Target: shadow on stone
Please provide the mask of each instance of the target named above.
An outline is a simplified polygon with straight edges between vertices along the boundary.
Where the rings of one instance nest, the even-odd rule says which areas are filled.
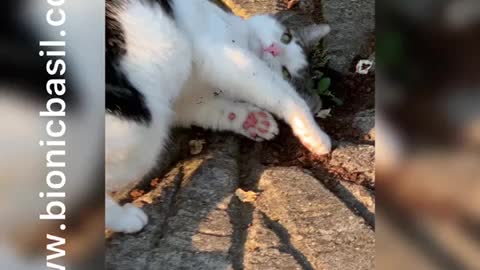
[[[290,240],[290,235],[287,229],[279,223],[275,221],[268,217],[265,213],[260,211],[260,213],[264,221],[268,228],[269,228],[278,236],[281,241],[282,246],[280,250],[293,256],[293,257],[302,268],[304,270],[316,270],[308,260],[304,254],[294,247]]]

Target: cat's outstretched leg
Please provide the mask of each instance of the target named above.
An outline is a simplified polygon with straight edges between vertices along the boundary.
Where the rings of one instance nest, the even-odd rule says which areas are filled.
[[[111,196],[106,195],[106,215],[105,219],[106,227],[110,229],[115,232],[132,233],[138,232],[143,229],[148,222],[148,216],[144,212],[144,211],[131,204],[126,204],[121,206],[110,197]]]
[[[207,42],[199,42],[195,48],[196,71],[216,88],[222,89],[225,95],[248,102],[273,113],[286,121],[291,127],[296,135],[307,148],[314,153],[321,155],[329,153],[331,149],[331,142],[329,136],[318,127],[307,105],[290,84],[273,71],[253,53],[238,47],[228,46],[216,47]]]
[[[202,99],[201,102],[191,98],[179,99],[175,106],[175,126],[188,127],[194,125],[209,129],[225,131],[231,131],[240,134],[257,141],[270,140],[278,134],[278,127],[276,122],[271,114],[253,105],[242,102],[236,102],[221,98]]]

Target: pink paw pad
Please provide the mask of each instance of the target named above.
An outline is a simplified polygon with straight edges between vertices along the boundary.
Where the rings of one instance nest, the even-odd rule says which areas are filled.
[[[236,114],[232,112],[232,113],[229,114],[228,117],[229,120],[232,121],[235,119],[236,119]]]
[[[272,138],[277,135],[278,131],[276,124],[274,120],[271,115],[264,111],[253,111],[248,113],[244,121],[242,126],[247,136],[255,140],[259,141],[267,139],[267,140]]]
[[[259,114],[258,115],[263,118],[267,118],[268,116],[266,112],[261,111],[257,113]]]
[[[258,121],[254,113],[252,112],[250,113],[249,113],[246,120],[244,121],[243,126],[244,129],[248,129],[256,126],[256,125]]]

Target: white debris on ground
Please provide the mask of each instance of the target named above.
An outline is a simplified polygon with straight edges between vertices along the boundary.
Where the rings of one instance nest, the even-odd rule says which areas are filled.
[[[331,116],[331,108],[327,109],[321,110],[315,115],[317,118],[325,119]]]
[[[363,75],[369,74],[368,73],[371,68],[372,68],[373,64],[374,63],[370,60],[361,60],[357,63],[356,68],[356,73]]]
[[[192,140],[189,142],[190,152],[192,155],[196,155],[201,153],[203,149],[205,144],[206,144],[206,141],[202,139],[203,140]]]
[[[256,201],[257,199],[258,194],[256,192],[250,191],[244,191],[243,189],[239,188],[235,191],[235,194],[239,200],[245,203],[252,203]]]

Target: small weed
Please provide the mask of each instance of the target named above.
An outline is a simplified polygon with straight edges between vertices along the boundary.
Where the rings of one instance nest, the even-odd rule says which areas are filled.
[[[321,70],[325,68],[329,60],[328,51],[325,46],[324,42],[322,40],[317,47],[313,55],[312,64],[313,74],[311,82],[308,82],[307,85],[310,89],[308,89],[318,94],[322,98],[326,98],[332,101],[338,106],[343,105],[343,101],[337,97],[332,91],[331,87],[332,83],[331,78],[327,77]]]

